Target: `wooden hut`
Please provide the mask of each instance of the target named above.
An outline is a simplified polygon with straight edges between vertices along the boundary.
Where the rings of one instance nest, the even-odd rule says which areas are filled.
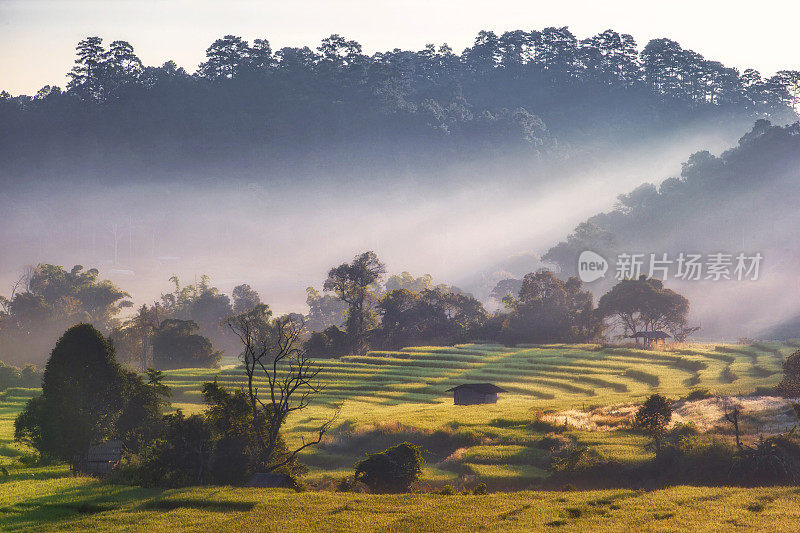
[[[94,475],[108,475],[118,464],[121,459],[123,450],[123,443],[119,440],[110,440],[90,447],[85,457],[77,465],[77,470],[83,473]]]
[[[644,347],[649,347],[654,344],[664,343],[667,338],[671,338],[671,336],[665,332],[656,330],[657,331],[642,331],[634,333],[631,337],[635,339],[638,344],[638,339],[643,339]]]
[[[469,383],[462,384],[447,390],[446,392],[453,392],[454,396],[454,405],[492,404],[497,402],[497,394],[507,392],[507,391],[491,383]]]

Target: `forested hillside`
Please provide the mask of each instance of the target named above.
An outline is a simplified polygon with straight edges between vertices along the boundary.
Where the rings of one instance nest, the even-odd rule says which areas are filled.
[[[683,282],[690,298],[696,294],[701,310],[698,319],[706,318],[707,330],[724,335],[766,335],[770,337],[790,338],[800,333],[796,326],[774,330],[770,327],[800,310],[795,301],[795,270],[800,254],[788,238],[799,222],[794,199],[800,191],[800,123],[782,127],[761,119],[734,147],[718,156],[705,151],[692,154],[683,165],[680,175],[666,179],[658,185],[647,183],[626,194],[620,195],[614,210],[591,217],[576,228],[574,232],[547,252],[542,259],[557,264],[564,273],[576,273],[579,254],[585,250],[594,250],[612,262],[610,276],[614,274],[614,261],[619,253],[641,253],[645,255],[644,273],[648,270],[649,254],[666,254],[673,259],[680,253],[763,254],[759,280],[747,282],[732,280],[707,280],[705,272],[697,282]],[[671,283],[682,283],[672,278]]]
[[[218,171],[229,177],[257,175],[263,177],[319,171],[391,169],[393,174],[439,166],[456,160],[518,156],[531,163],[553,156],[560,158],[589,153],[699,124],[736,128],[765,115],[777,122],[791,121],[800,99],[800,72],[786,69],[767,79],[754,70],[740,71],[707,59],[669,39],[652,39],[641,51],[631,36],[609,30],[581,40],[565,27],[534,31],[480,32],[471,46],[459,54],[446,45],[429,45],[419,51],[392,50],[367,56],[359,43],[333,34],[316,47],[272,49],[266,38],[249,42],[231,34],[215,41],[207,50],[207,60],[193,72],[170,61],[160,66],[144,66],[129,43],[90,37],[78,43],[76,61],[66,88],[44,86],[35,96],[0,95],[0,178],[19,176],[89,176],[115,181],[136,177]]]

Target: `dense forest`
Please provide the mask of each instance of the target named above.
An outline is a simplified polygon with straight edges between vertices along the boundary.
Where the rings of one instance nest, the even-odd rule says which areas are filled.
[[[99,36],[81,40],[67,87],[44,86],[35,96],[0,95],[0,179],[16,176],[83,176],[121,181],[132,177],[178,175],[195,170],[224,171],[226,176],[300,174],[305,171],[361,168],[367,171],[390,168],[395,172],[456,161],[517,155],[532,163],[546,157],[562,158],[673,130],[680,125],[710,123],[724,127],[767,116],[777,123],[793,121],[800,97],[800,71],[784,70],[767,79],[751,68],[742,72],[705,58],[669,39],[653,39],[640,50],[631,36],[610,30],[581,40],[564,27],[530,31],[479,32],[472,46],[458,54],[445,44],[416,51],[394,50],[365,56],[359,43],[332,34],[317,47],[272,49],[266,38],[250,42],[229,34],[208,47],[205,60],[193,74],[169,60],[161,66],[145,66],[127,41],[112,41],[107,47]]]

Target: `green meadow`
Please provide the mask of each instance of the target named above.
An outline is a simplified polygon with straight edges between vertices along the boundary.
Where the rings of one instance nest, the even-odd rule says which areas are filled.
[[[301,493],[282,490],[215,487],[163,490],[111,485],[92,478],[72,477],[65,466],[25,467],[20,460],[29,451],[12,441],[13,419],[37,389],[9,389],[0,395],[0,460],[8,473],[0,478],[0,523],[4,529],[150,529],[160,527],[189,530],[206,529],[211,523],[223,530],[258,526],[268,530],[300,529],[369,531],[404,530],[439,531],[456,527],[500,531],[558,528],[565,530],[644,528],[650,530],[673,530],[688,526],[715,531],[723,522],[742,530],[772,529],[794,523],[800,512],[794,504],[799,494],[795,488],[750,489],[678,487],[650,492],[624,491],[538,491],[548,474],[539,461],[544,453],[537,445],[548,432],[548,426],[536,422],[548,413],[640,402],[655,391],[676,399],[699,387],[720,394],[745,394],[778,383],[782,359],[796,349],[795,343],[762,343],[753,345],[692,345],[666,351],[581,345],[504,346],[472,344],[449,347],[416,347],[320,361],[320,379],[326,386],[312,407],[291,419],[285,436],[291,441],[340,408],[337,427],[321,446],[303,454],[302,462],[310,467],[305,479],[312,488],[331,488],[366,454],[409,439],[427,447],[422,485],[431,489],[449,484],[459,489],[466,481],[487,483],[492,493],[487,496],[422,494],[385,496],[314,490]],[[244,386],[246,377],[232,360],[220,370],[184,369],[167,372],[166,384],[173,390],[173,406],[191,413],[201,411],[200,387],[216,377],[226,387]],[[645,438],[626,430],[590,431],[567,426],[563,434],[617,460],[634,463],[649,458]],[[455,406],[446,389],[463,382],[491,382],[507,390],[494,405]]]

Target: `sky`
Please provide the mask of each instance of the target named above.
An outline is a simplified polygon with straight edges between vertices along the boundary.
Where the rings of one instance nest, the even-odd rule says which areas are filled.
[[[707,57],[741,69],[752,67],[769,76],[782,68],[800,69],[800,60],[796,40],[800,3],[790,0],[733,1],[703,0],[600,1],[470,0],[282,0],[278,1],[138,0],[0,0],[0,89],[15,94],[33,94],[44,85],[63,85],[74,58],[74,45],[85,36],[98,35],[107,41],[128,40],[146,65],[159,65],[171,59],[192,72],[201,61],[209,44],[224,34],[236,34],[248,39],[267,38],[275,49],[285,46],[317,45],[321,39],[335,32],[362,44],[366,53],[396,48],[420,50],[428,42],[449,44],[458,51],[469,45],[479,30],[539,29],[549,26],[567,26],[581,39],[610,28],[633,35],[641,47],[652,38],[669,37]]]

